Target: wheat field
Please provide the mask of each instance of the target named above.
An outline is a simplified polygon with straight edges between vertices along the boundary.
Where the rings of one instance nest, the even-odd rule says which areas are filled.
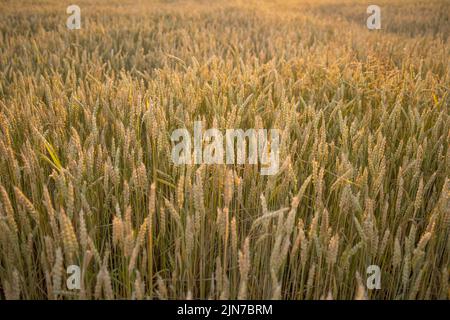
[[[286,1],[99,1],[76,0],[81,10],[81,30],[67,30],[66,1],[0,1],[0,299],[449,299],[450,245],[450,41],[450,5],[449,1],[381,0],[382,30],[367,30],[367,2],[354,0]],[[280,132],[280,169],[276,175],[262,176],[257,164],[221,165],[175,165],[171,160],[171,133],[178,128],[192,129],[195,120],[215,128],[278,128]],[[373,264],[381,269],[381,289],[368,289],[366,269]],[[67,290],[68,266],[80,266],[81,281],[79,290]]]

